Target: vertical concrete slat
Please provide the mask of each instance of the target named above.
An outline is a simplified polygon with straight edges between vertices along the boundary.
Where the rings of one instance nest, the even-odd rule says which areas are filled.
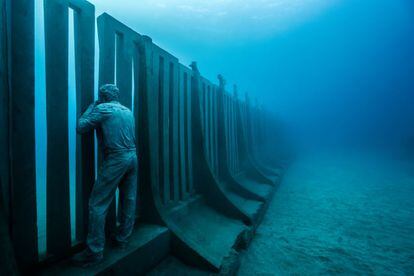
[[[234,160],[234,166],[236,169],[237,163],[239,159],[240,148],[239,147],[239,140],[241,136],[239,125],[241,125],[241,122],[239,122],[239,117],[236,115],[240,112],[239,101],[236,97],[233,102],[232,110],[233,120],[233,138],[235,142],[234,147],[235,151],[233,152],[235,153]],[[240,172],[240,169],[236,171]]]
[[[159,159],[160,167],[159,165],[160,194],[163,203],[166,204],[169,200],[170,193],[169,180],[169,153],[168,149],[169,145],[168,124],[168,104],[169,106],[168,97],[168,71],[166,67],[167,62],[163,56],[157,54],[159,63],[158,64],[158,110],[159,114],[158,116],[159,138]]]
[[[237,128],[240,147],[239,149],[240,151],[243,150],[244,153],[242,153],[243,158],[247,157],[246,156],[247,146],[247,139],[244,128],[245,123],[244,116],[244,110],[242,101],[236,100],[235,105],[236,113],[237,125],[236,129]],[[245,160],[241,160],[243,166],[243,162],[245,162]],[[242,149],[240,149],[240,148],[244,148]]]
[[[145,61],[142,60],[145,56],[140,45],[138,40],[133,46],[133,64],[134,72],[133,76],[134,86],[134,99],[133,106],[135,122],[136,126],[135,130],[136,134],[136,140],[138,163],[138,184],[144,183],[145,178],[148,174],[148,170],[146,170],[143,160],[144,142],[145,141],[144,128],[146,127],[145,122],[147,118],[144,115],[144,104],[146,104],[146,100],[144,97],[144,93],[142,93],[143,80],[142,75],[146,69],[142,67],[144,67]],[[137,193],[137,197],[136,218],[140,217],[142,210],[141,206],[142,190],[142,185],[138,185]]]
[[[143,135],[143,148],[142,155],[143,162],[142,163],[144,170],[140,172],[144,178],[141,186],[143,194],[142,201],[142,218],[148,221],[156,221],[157,213],[153,210],[154,200],[162,201],[162,196],[163,192],[161,184],[160,142],[161,136],[159,124],[159,118],[160,114],[159,107],[160,107],[159,100],[159,87],[160,83],[159,78],[159,71],[160,60],[158,55],[150,37],[144,36],[140,44],[141,63],[140,61],[140,76],[141,80],[140,91],[143,100],[142,107],[142,114],[145,114],[145,118],[142,118],[143,128],[141,131]]]
[[[120,103],[131,109],[132,107],[132,99],[131,95],[132,85],[131,79],[132,73],[132,52],[131,54],[133,43],[128,39],[127,34],[117,34],[117,41],[116,39],[117,47],[116,57],[117,64],[115,65],[117,69],[117,85],[120,91]]]
[[[232,136],[233,152],[232,156],[233,162],[233,170],[236,170],[236,166],[237,156],[239,148],[236,145],[236,140],[238,137],[237,133],[238,129],[237,128],[236,113],[237,112],[236,105],[237,100],[233,98],[232,103],[231,109],[232,121]]]
[[[157,81],[157,106],[155,109],[158,114],[157,119],[158,117],[158,125],[157,123],[158,131],[158,140],[154,141],[158,143],[158,174],[160,197],[163,203],[166,203],[165,195],[164,182],[164,166],[163,159],[164,151],[164,142],[163,144],[164,136],[164,126],[163,115],[164,109],[163,105],[164,105],[163,99],[164,95],[164,73],[165,75],[164,65],[165,63],[164,58],[160,57],[158,53],[156,53],[156,63],[157,75],[156,73]]]
[[[236,147],[235,149],[235,132],[234,125],[235,127],[234,114],[234,102],[232,97],[230,95],[229,100],[229,106],[230,126],[230,135],[231,151],[230,156],[231,154],[231,163],[232,171],[235,172],[234,162],[235,160],[235,156],[237,149]]]
[[[207,83],[206,88],[206,114],[205,112],[206,120],[206,130],[205,135],[207,138],[207,149],[208,161],[213,172],[214,174],[214,169],[212,165],[212,156],[213,154],[211,145],[212,141],[212,136],[211,117],[211,87]]]
[[[202,132],[203,130],[203,134],[205,133],[205,129],[206,125],[205,118],[204,113],[205,115],[205,87],[203,83],[200,83],[201,86],[197,93],[199,93],[198,97],[200,105],[200,109],[201,113],[200,116],[201,123],[200,124]]]
[[[233,148],[234,146],[233,141],[233,137],[232,135],[234,134],[232,128],[233,124],[232,109],[231,110],[232,104],[232,100],[230,95],[229,94],[227,98],[228,100],[228,108],[229,124],[229,142],[230,146],[229,147],[230,151],[234,150]],[[229,160],[230,164],[229,165],[231,168],[232,173],[234,173],[233,160],[232,158],[231,160],[231,152],[229,152]]]
[[[11,30],[10,52],[11,56],[10,64],[13,64],[10,73],[11,96],[10,105],[10,132],[11,161],[10,176],[12,181],[11,198],[11,218],[12,238],[18,265],[24,269],[36,262],[38,257],[37,248],[36,185],[35,156],[34,86],[34,2],[29,0],[14,0],[10,2]]]
[[[173,124],[173,140],[174,138],[173,145],[174,159],[170,161],[174,163],[174,200],[177,201],[179,200],[180,182],[179,178],[180,162],[180,146],[179,148],[180,141],[179,130],[180,132],[179,123],[179,118],[180,113],[179,100],[180,96],[179,89],[179,64],[178,59],[174,61],[173,88],[173,95],[174,99],[173,106],[174,111]]]
[[[192,139],[195,144],[193,150],[193,156],[194,164],[193,162],[194,182],[194,191],[199,192],[205,190],[205,184],[201,177],[203,173],[200,160],[202,160],[202,155],[206,155],[205,144],[206,144],[203,137],[205,132],[205,85],[202,80],[196,64],[194,61],[191,65],[192,70],[191,87],[192,99],[191,103],[192,109],[192,120],[191,131]]]
[[[250,155],[251,149],[251,136],[249,120],[248,111],[247,106],[248,108],[248,100],[246,95],[245,101],[243,104],[243,124],[244,132],[246,136],[247,146],[247,150]]]
[[[214,157],[215,159],[214,144],[214,134],[213,115],[213,92],[212,87],[213,86],[209,85],[209,110],[209,124],[210,132],[209,130],[210,144],[209,142],[210,150],[210,162],[213,173],[214,174],[215,174]]]
[[[215,145],[217,154],[216,161],[217,170],[217,174],[220,179],[224,179],[226,176],[225,172],[228,171],[228,164],[227,153],[228,145],[226,133],[226,116],[224,88],[224,79],[219,75],[220,86],[216,90],[215,86],[215,107],[216,105],[215,112],[215,121],[217,130],[216,135]],[[222,116],[217,117],[218,112]]]
[[[250,126],[248,120],[248,110],[247,108],[248,104],[247,102],[243,102],[242,104],[243,108],[243,122],[242,126],[244,135],[244,139],[246,144],[246,157],[247,155],[249,162],[250,160],[251,154],[250,156],[251,150],[251,137]]]
[[[225,121],[226,127],[226,139],[228,147],[227,148],[227,160],[230,172],[232,172],[231,162],[230,157],[231,146],[230,133],[230,119],[231,121],[230,115],[229,108],[230,110],[229,98],[227,94],[226,95],[225,97],[226,101],[226,106],[225,104],[226,112],[226,123]]]
[[[212,88],[210,84],[208,86],[207,92],[208,90],[208,125],[209,133],[208,131],[209,143],[209,152],[210,160],[209,160],[211,168],[212,168],[213,174],[215,173],[214,162],[213,163],[214,158],[213,141],[213,130],[214,132],[213,124],[212,105]]]
[[[207,144],[206,142],[206,147],[208,159],[207,159],[211,167],[212,152],[211,151],[211,122],[210,118],[211,112],[210,108],[211,104],[211,99],[210,86],[206,84],[206,92],[205,94],[206,98],[205,105],[206,103],[205,111],[206,125],[205,129],[206,129],[205,133]]]
[[[236,113],[238,112],[237,102],[238,100],[237,99],[233,99],[232,104],[232,118],[233,116],[232,123],[232,129],[233,137],[232,135],[234,152],[233,164],[234,170],[238,173],[240,172],[238,166],[237,168],[237,163],[239,159],[239,148],[238,144],[239,134],[239,129],[237,128],[238,124]]]
[[[258,154],[260,149],[260,147],[262,144],[261,137],[262,139],[261,132],[261,110],[259,106],[257,104],[255,114],[256,114],[255,119],[255,124],[256,128],[255,132],[256,136],[256,154]]]
[[[234,143],[233,134],[234,136],[233,127],[233,123],[232,102],[231,96],[228,96],[228,107],[229,125],[229,145],[230,143],[229,150],[230,148],[229,157],[231,170],[234,174],[234,162],[233,155],[234,147]]]
[[[230,151],[232,151],[234,146],[233,142],[233,131],[232,129],[233,123],[232,108],[231,110],[232,105],[231,96],[228,96],[228,108],[229,124],[229,147]],[[230,164],[229,165],[231,169],[232,173],[234,173],[234,165],[233,161],[234,161],[231,157],[231,153],[228,154],[230,155],[229,160]]]
[[[251,121],[250,110],[250,100],[247,94],[246,95],[245,97],[244,110],[245,123],[244,126],[246,135],[248,154],[249,152],[249,156],[251,156],[253,144],[252,133]]]
[[[114,57],[115,49],[115,35],[109,25],[107,14],[100,15],[97,20],[99,44],[99,86],[108,83],[114,83],[114,78],[115,56]]]
[[[201,122],[200,126],[201,126],[203,134],[205,132],[204,127],[205,129],[205,120],[204,122],[205,116],[204,117],[205,109],[205,97],[204,88],[202,84],[201,85],[201,91],[200,89],[197,93],[201,94],[198,96],[199,100],[200,108],[201,112],[200,116]]]
[[[150,127],[150,132],[151,162],[153,168],[152,173],[152,179],[156,181],[160,197],[162,202],[165,203],[164,194],[164,183],[163,172],[164,166],[162,162],[163,146],[163,129],[162,118],[163,120],[162,111],[162,96],[163,76],[164,72],[163,68],[164,64],[159,55],[155,50],[152,50],[148,58],[153,68],[151,72],[153,79],[148,85],[154,89],[149,94],[149,113],[152,115],[153,123]],[[152,46],[152,43],[146,43],[150,45],[148,48]]]
[[[204,104],[205,102],[205,98],[204,87],[202,83],[202,89],[198,92],[196,93],[200,93],[199,98],[200,107],[201,111],[201,127],[204,134],[205,129],[204,131],[205,123],[204,118],[205,108]]]
[[[232,101],[231,96],[228,96],[228,108],[229,124],[229,144],[230,144],[229,148],[230,150],[229,155],[230,165],[232,173],[234,173],[234,161],[232,157],[233,156],[232,153],[234,150],[234,146],[233,133],[234,135],[233,129],[233,125],[232,106]]]
[[[213,88],[210,84],[209,87],[209,118],[210,122],[209,123],[210,131],[209,135],[210,139],[210,145],[211,159],[210,161],[213,173],[214,175],[215,173],[215,166],[214,161],[215,157],[214,144],[214,129],[213,110]]]
[[[0,136],[0,188],[1,190],[3,207],[7,218],[9,217],[10,191],[10,160],[9,149],[10,145],[9,136],[9,119],[10,121],[9,112],[9,99],[10,101],[9,92],[8,47],[8,27],[6,9],[6,0],[1,0],[0,3],[0,129],[2,129]]]
[[[217,154],[217,105],[216,88],[217,87],[213,86],[213,96],[212,94],[213,100],[212,110],[213,114],[213,143],[214,157],[213,161],[216,174],[218,174]]]
[[[169,152],[168,157],[170,161],[168,169],[169,173],[169,182],[168,184],[170,189],[169,200],[173,202],[174,200],[174,190],[175,186],[174,171],[174,131],[174,88],[174,65],[170,59],[167,64],[168,70],[168,87],[167,85],[168,93],[168,144]]]
[[[218,170],[216,161],[217,159],[216,141],[217,127],[216,129],[215,113],[216,108],[215,95],[215,88],[212,84],[211,89],[212,94],[211,97],[211,105],[212,131],[212,150],[213,154],[212,157],[212,162],[214,170],[214,172],[217,176],[217,172]]]
[[[161,160],[163,152],[163,145],[162,141],[163,137],[162,120],[162,94],[163,78],[164,70],[163,68],[164,64],[158,54],[153,50],[148,57],[153,68],[151,73],[149,73],[153,75],[153,80],[149,84],[150,88],[153,84],[153,91],[150,91],[149,98],[150,96],[149,113],[153,115],[150,117],[154,117],[153,123],[150,127],[150,136],[151,150],[153,157],[151,159],[151,163],[154,169],[152,173],[153,173],[153,179],[157,181],[161,200],[164,202],[163,168],[164,168],[163,164]]]
[[[224,118],[223,116],[224,132],[225,142],[227,146],[226,145],[225,152],[225,156],[227,161],[227,165],[230,172],[231,173],[230,161],[229,157],[230,147],[231,146],[229,140],[229,130],[228,132],[229,125],[228,106],[228,99],[227,95],[224,90],[223,93],[223,108]],[[218,143],[220,143],[220,139],[219,138]],[[218,161],[221,162],[221,160]]]
[[[148,193],[151,181],[151,166],[149,160],[150,150],[149,145],[149,139],[148,135],[151,122],[150,123],[151,118],[148,114],[148,90],[147,83],[151,77],[151,71],[152,65],[148,63],[146,48],[143,39],[140,39],[136,45],[136,51],[134,55],[135,80],[134,113],[136,124],[137,154],[139,162],[138,165],[138,183],[139,183],[137,191],[138,194],[137,199],[137,216],[142,218],[144,211],[144,206],[143,202],[147,199],[143,195]],[[146,183],[149,185],[142,185]]]
[[[227,105],[228,123],[228,130],[229,150],[228,155],[229,153],[229,166],[232,173],[234,173],[233,162],[232,155],[231,153],[233,149],[232,128],[233,120],[232,122],[231,105],[231,97],[229,96],[227,96]]]
[[[76,97],[77,101],[77,117],[94,101],[94,69],[95,47],[95,9],[93,5],[86,1],[82,0],[69,0],[70,6],[75,9],[75,41],[76,77],[77,81],[76,88],[77,93]],[[77,135],[77,141],[76,166],[77,170],[76,183],[76,211],[77,239],[82,240],[86,238],[88,218],[88,204],[89,196],[95,179],[94,168],[95,159],[94,150],[94,134],[92,132],[81,136]]]
[[[163,148],[163,153],[162,160],[164,167],[163,173],[164,193],[165,202],[169,202],[171,199],[170,173],[170,134],[169,136],[170,128],[170,118],[169,109],[170,111],[169,100],[170,91],[169,88],[170,70],[169,63],[169,58],[164,56],[164,77],[162,81],[163,85],[162,86],[162,90],[163,95],[162,100],[163,104],[162,115],[162,122],[163,134],[162,138]]]
[[[229,131],[230,125],[229,106],[229,101],[228,96],[226,92],[224,92],[224,105],[226,117],[225,118],[225,128],[226,142],[228,146],[227,148],[226,146],[226,151],[228,163],[228,167],[231,174],[232,172],[230,156],[231,145],[230,140],[230,135]]]
[[[258,115],[257,111],[257,107],[256,105],[252,107],[251,112],[251,123],[253,147],[253,153],[256,159],[257,141],[258,134],[257,123],[257,115]]]
[[[216,144],[216,137],[217,131],[215,119],[215,107],[216,109],[215,100],[215,89],[213,85],[211,88],[212,93],[211,98],[211,107],[212,133],[212,143],[211,141],[213,154],[212,162],[214,169],[215,174],[217,174],[217,166],[216,161],[217,157]]]
[[[226,92],[224,90],[223,94],[224,94],[223,100],[224,98],[224,111],[225,115],[224,120],[225,132],[226,144],[228,145],[226,148],[226,159],[228,164],[228,168],[231,174],[231,167],[229,155],[231,145],[230,142],[229,133],[229,129],[230,119],[228,109],[229,111],[229,105],[228,96]]]
[[[217,143],[218,135],[218,122],[217,118],[218,114],[218,105],[217,100],[218,102],[217,90],[216,86],[214,86],[213,95],[213,108],[214,136],[213,142],[214,146],[215,157],[214,162],[216,170],[216,174],[218,171],[218,147]],[[223,116],[223,114],[220,115]]]
[[[241,137],[241,130],[239,127],[240,124],[241,126],[240,118],[237,114],[240,112],[240,108],[238,99],[235,99],[233,103],[233,112],[234,120],[233,118],[234,124],[233,126],[235,146],[236,150],[235,167],[235,169],[237,165],[237,161],[241,161],[239,160],[240,146],[240,141],[239,141]],[[237,168],[237,171],[240,172],[239,168]]]
[[[47,0],[44,2],[45,14],[45,38],[46,60],[46,89],[47,131],[47,233],[47,248],[48,254],[60,256],[67,252],[71,245],[70,226],[69,191],[69,163],[68,140],[68,7],[64,0]]]
[[[232,155],[233,163],[233,169],[236,170],[236,166],[237,156],[239,148],[236,145],[236,139],[238,138],[238,134],[237,124],[238,124],[236,115],[237,109],[236,104],[237,100],[233,98],[232,103],[231,111],[232,117],[232,130],[233,156]]]
[[[250,122],[250,129],[252,140],[252,152],[253,156],[255,156],[256,148],[256,144],[257,140],[256,139],[257,135],[256,124],[256,107],[254,106],[250,106],[249,112]]]
[[[178,140],[179,132],[179,111],[178,106],[179,94],[178,90],[179,86],[178,81],[178,76],[179,72],[178,67],[178,60],[174,59],[171,59],[169,65],[169,103],[170,101],[169,110],[169,139],[170,147],[169,145],[170,155],[170,197],[172,201],[177,201],[179,197],[179,138]]]
[[[214,95],[215,101],[214,115],[223,114],[223,116],[217,116],[218,118],[215,128],[216,129],[215,144],[217,154],[218,158],[216,160],[218,169],[219,177],[223,179],[227,179],[231,178],[231,169],[230,169],[232,160],[229,159],[231,150],[230,140],[228,136],[231,132],[226,129],[226,125],[228,126],[229,124],[225,124],[229,116],[227,102],[228,104],[228,97],[225,92],[225,79],[220,75],[218,76],[219,82],[219,87],[214,86]]]
[[[209,96],[207,83],[203,82],[203,94],[204,102],[203,100],[204,106],[203,114],[204,122],[204,130],[203,134],[204,138],[203,141],[204,143],[205,153],[207,157],[207,161],[210,163],[210,157],[211,159],[210,150],[210,135],[209,130],[210,132],[209,121]]]
[[[207,160],[210,164],[210,135],[209,130],[210,132],[209,121],[209,97],[208,88],[207,84],[205,84],[204,95],[205,100],[204,103],[204,112],[205,124],[205,128],[204,126],[205,131],[203,134],[204,136],[206,156],[207,156]]]
[[[185,105],[186,79],[186,75],[185,70],[182,65],[179,65],[179,87],[178,102],[179,134],[179,186],[180,184],[179,193],[179,199],[182,200],[186,198],[187,192],[187,178],[186,169],[187,171],[186,162],[187,155],[186,148],[186,144],[189,142],[185,135],[185,126],[186,128],[185,119],[186,121],[185,114],[185,110],[186,106]]]
[[[185,119],[186,123],[185,134],[187,140],[186,147],[187,156],[186,160],[187,176],[187,190],[191,195],[194,191],[193,170],[193,154],[192,123],[192,80],[191,82],[192,77],[192,73],[189,69],[186,74],[185,99],[185,106],[186,112]]]

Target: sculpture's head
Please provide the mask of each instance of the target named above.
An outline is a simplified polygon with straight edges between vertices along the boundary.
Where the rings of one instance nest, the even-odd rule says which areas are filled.
[[[119,99],[119,90],[117,86],[113,84],[106,84],[102,86],[101,85],[99,92],[99,101],[103,103],[108,102],[114,101],[118,101]]]

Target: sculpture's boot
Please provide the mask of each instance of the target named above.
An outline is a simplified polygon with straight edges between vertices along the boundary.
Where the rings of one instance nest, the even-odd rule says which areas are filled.
[[[116,236],[112,236],[111,239],[111,243],[112,247],[122,250],[126,250],[128,247],[128,242],[126,241],[120,241]]]
[[[88,248],[77,254],[72,258],[72,262],[75,266],[79,266],[84,268],[93,266],[98,264],[102,262],[103,258],[103,253],[101,252],[97,253],[93,252]]]

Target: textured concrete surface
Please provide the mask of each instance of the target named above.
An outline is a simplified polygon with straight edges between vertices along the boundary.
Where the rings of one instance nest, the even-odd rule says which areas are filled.
[[[139,275],[147,271],[157,264],[169,254],[169,244],[170,240],[169,232],[167,228],[155,225],[143,224],[139,224],[136,228],[126,249],[112,248],[108,241],[104,254],[104,261],[100,264],[86,269],[73,266],[69,260],[65,261],[46,270],[40,275],[128,275]]]
[[[239,174],[234,177],[235,179],[241,186],[257,195],[262,198],[264,199],[268,198],[271,193],[272,189],[272,188],[269,184],[260,183],[251,178],[248,178],[245,174],[241,173]]]
[[[172,256],[170,256],[161,262],[158,266],[148,273],[147,272],[147,276],[168,276],[172,275],[193,276],[206,276],[211,275],[211,272],[186,265],[176,258]]]
[[[333,274],[356,275],[414,275],[414,240],[412,239],[414,231],[414,175],[413,164],[383,159],[378,156],[357,154],[337,155],[330,154],[304,158],[295,163],[288,171],[263,220],[249,249],[243,257],[239,275],[320,275]]]
[[[246,230],[246,226],[240,221],[223,215],[212,208],[208,207],[203,200],[198,200],[193,202],[186,207],[170,214],[172,220],[175,225],[170,225],[175,233],[185,240],[186,243],[194,249],[205,259],[212,265],[218,269],[222,265],[224,260],[229,254],[236,243],[239,236]]]

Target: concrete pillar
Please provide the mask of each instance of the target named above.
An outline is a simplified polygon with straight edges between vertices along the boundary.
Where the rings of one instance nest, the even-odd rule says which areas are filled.
[[[71,246],[70,219],[69,186],[68,114],[68,20],[68,7],[65,0],[49,0],[44,2],[45,16],[45,36],[46,40],[45,44],[46,60],[46,97],[47,119],[47,205],[47,250],[49,254],[57,256],[63,254],[68,251]]]
[[[8,18],[6,12],[6,0],[1,0],[0,3],[0,127],[2,130],[0,136],[0,190],[2,195],[4,214],[7,218],[9,217],[10,191],[10,155],[9,150],[10,146],[9,141],[9,119],[10,121],[9,112],[10,112],[9,105],[9,70],[8,47],[9,40],[8,39]]]
[[[69,33],[68,18],[69,7],[74,9],[75,56],[75,60],[77,117],[93,102],[94,74],[94,55],[95,15],[94,6],[83,0],[48,0],[44,2],[45,14],[46,78],[48,144],[47,145],[47,244],[48,254],[59,256],[65,255],[71,247],[71,236],[69,190],[68,102],[68,37]],[[80,241],[85,238],[87,228],[88,206],[88,197],[94,181],[94,142],[93,133],[77,137],[76,164],[77,168],[76,175],[76,205],[77,237]]]
[[[75,57],[76,61],[77,91],[77,100],[76,104],[77,116],[79,117],[84,110],[86,110],[90,103],[94,101],[94,74],[95,44],[95,9],[93,5],[84,0],[70,0],[69,4],[76,8],[75,15],[75,24],[76,46]],[[91,133],[77,137],[76,146],[77,150],[76,155],[76,165],[77,169],[76,182],[76,202],[77,206],[76,219],[77,231],[76,235],[79,240],[83,240],[86,238],[89,212],[88,204],[89,200],[89,196],[95,179],[95,174],[94,133]]]
[[[180,182],[179,177],[180,160],[179,149],[180,151],[179,143],[180,145],[179,136],[179,117],[180,113],[179,106],[179,64],[177,59],[171,59],[169,63],[169,131],[169,143],[170,153],[169,157],[170,161],[170,197],[173,202],[178,202],[179,198]]]
[[[185,120],[186,128],[185,126],[186,148],[187,155],[186,157],[187,179],[187,190],[189,194],[194,194],[193,167],[193,151],[192,128],[192,119],[193,121],[192,114],[192,72],[186,67],[186,74],[184,80],[186,83],[186,88],[184,92],[185,94]]]
[[[11,176],[13,182],[11,196],[12,208],[11,219],[12,237],[17,263],[24,270],[38,260],[37,246],[36,207],[36,185],[35,154],[34,89],[35,85],[34,78],[34,0],[12,0],[10,4],[11,27],[10,36],[10,59],[11,68],[10,85],[11,91],[10,112],[11,134],[10,132]]]
[[[185,110],[185,91],[187,83],[184,79],[185,77],[184,66],[179,65],[179,79],[178,102],[178,117],[179,139],[179,184],[180,182],[179,191],[179,199],[181,200],[186,197],[187,174],[186,176],[186,163],[185,161],[186,155],[185,140],[186,142],[185,133],[185,116],[184,118]]]
[[[2,252],[2,258],[0,258],[0,275],[17,275],[17,270],[15,261],[13,248],[11,243],[9,218],[10,190],[10,170],[9,141],[9,88],[8,57],[8,19],[6,11],[6,0],[0,0],[0,127],[2,130],[0,136],[0,252]]]

